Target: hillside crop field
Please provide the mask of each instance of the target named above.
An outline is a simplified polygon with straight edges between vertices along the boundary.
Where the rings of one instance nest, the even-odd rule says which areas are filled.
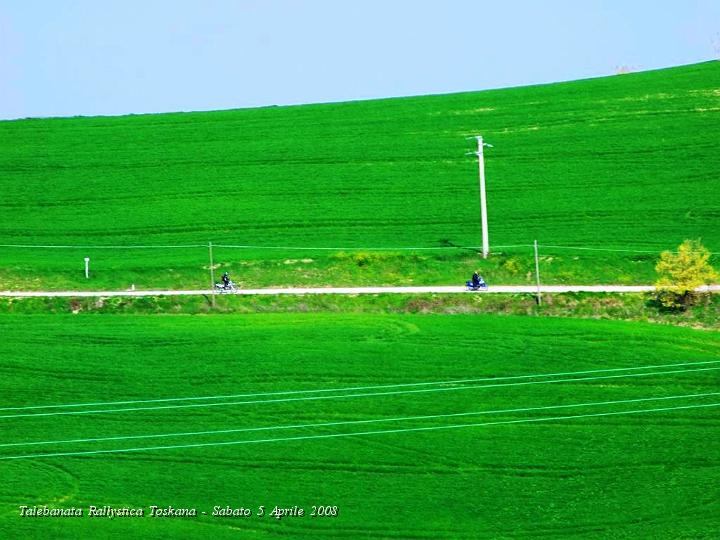
[[[259,537],[468,538],[534,536],[685,538],[714,537],[718,532],[720,465],[720,339],[717,333],[639,323],[489,316],[321,314],[190,315],[0,315],[0,477],[0,537],[191,537],[236,538],[239,532]],[[19,518],[19,505],[59,508],[115,507],[197,508],[197,517],[90,518]],[[251,517],[212,517],[213,507],[251,508]],[[276,507],[303,507],[307,514],[277,519],[268,515]],[[337,508],[337,516],[309,516],[312,506]]]
[[[566,83],[479,92],[359,102],[195,113],[0,121],[0,244],[88,246],[198,246],[161,249],[35,249],[0,247],[0,288],[198,287],[207,286],[208,242],[251,248],[218,248],[214,261],[244,285],[459,283],[478,265],[494,282],[519,283],[531,282],[533,239],[542,243],[542,273],[546,282],[649,282],[659,251],[676,247],[685,238],[700,238],[711,251],[720,252],[720,191],[718,187],[720,124],[720,62],[711,62],[670,69]],[[486,153],[491,248],[499,255],[481,263],[474,248],[481,242],[476,158],[465,153],[474,150],[475,133],[494,145]],[[92,256],[92,280],[84,280],[82,258]],[[565,246],[638,251],[574,251]]]

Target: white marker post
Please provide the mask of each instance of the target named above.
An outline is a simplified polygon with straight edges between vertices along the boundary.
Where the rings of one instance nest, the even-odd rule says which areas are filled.
[[[89,257],[85,257],[84,259],[85,265],[85,275],[86,279],[89,279],[89,265],[90,259]]]

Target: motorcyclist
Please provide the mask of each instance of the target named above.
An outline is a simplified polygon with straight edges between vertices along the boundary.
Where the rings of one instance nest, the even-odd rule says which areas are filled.
[[[473,288],[476,288],[481,287],[480,286],[482,279],[477,271],[475,271],[472,276],[471,281]]]
[[[225,288],[229,288],[230,286],[230,279],[229,274],[228,272],[224,272],[221,279],[222,279],[223,287]]]

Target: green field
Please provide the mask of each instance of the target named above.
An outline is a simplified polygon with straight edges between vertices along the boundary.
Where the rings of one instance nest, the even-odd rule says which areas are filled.
[[[463,538],[534,536],[589,536],[603,538],[713,538],[718,532],[720,465],[720,397],[718,393],[720,340],[717,333],[639,323],[489,316],[321,314],[189,315],[0,315],[0,434],[0,538],[154,537]],[[117,507],[193,507],[211,513],[214,506],[256,507],[329,505],[339,507],[338,517],[238,518],[19,518],[19,504],[65,508],[110,505]],[[152,446],[175,447],[120,453],[81,454]],[[71,455],[14,459],[19,456],[55,453]]]
[[[202,245],[208,242],[282,249],[218,248],[214,262],[231,271],[242,285],[382,283],[459,283],[478,265],[493,282],[524,283],[532,279],[532,249],[502,247],[543,243],[541,272],[546,282],[649,282],[658,251],[674,247],[687,238],[701,238],[712,251],[720,253],[720,191],[717,186],[720,163],[720,62],[711,62],[677,68],[567,83],[469,93],[345,103],[211,112],[108,117],[0,121],[0,244],[83,245]],[[196,287],[208,284],[206,248],[41,250],[0,247],[0,288],[129,287]],[[486,151],[491,244],[499,255],[481,264],[474,249],[457,249],[453,246],[478,246],[480,237],[476,161],[465,153],[474,147],[466,137],[479,133],[496,146]],[[547,245],[639,250],[635,252],[574,251]],[[83,280],[82,257],[92,256],[93,280]],[[403,251],[399,248],[438,247],[437,251]],[[286,247],[331,248],[326,250],[293,250]]]

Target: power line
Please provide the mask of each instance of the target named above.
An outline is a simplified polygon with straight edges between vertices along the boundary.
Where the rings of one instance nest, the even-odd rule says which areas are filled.
[[[411,251],[434,250],[461,249],[480,249],[469,246],[446,246],[424,247],[346,247],[319,247],[297,246],[270,246],[248,245],[215,244],[215,247],[246,249],[261,249],[284,250],[333,251]]]
[[[418,251],[441,250],[463,250],[468,249],[479,250],[483,248],[476,246],[464,246],[460,245],[442,246],[397,246],[393,247],[383,246],[356,247],[352,246],[321,247],[317,246],[283,246],[236,244],[224,244],[212,243],[215,248],[273,250],[304,251]],[[23,244],[0,244],[0,248],[39,249],[157,249],[177,249],[207,248],[209,244],[153,245],[45,245]],[[499,248],[508,248],[529,247],[526,245],[519,245],[495,246]]]
[[[545,381],[531,381],[495,384],[463,386],[449,388],[445,387],[437,388],[349,394],[344,395],[314,396],[276,399],[192,404],[168,405],[145,407],[135,407],[111,409],[99,409],[79,411],[68,411],[4,415],[0,416],[0,419],[28,418],[109,413],[199,408],[221,407],[239,405],[252,405],[325,400],[358,398],[363,397],[391,396],[426,393],[481,389],[530,385],[550,384],[635,377],[639,377],[720,370],[720,367],[679,370],[645,373],[641,373],[560,379]]]
[[[1,443],[0,447],[34,446],[56,444],[72,444],[77,443],[145,439],[180,437],[202,435],[212,435],[232,433],[299,429],[348,425],[433,419],[479,415],[487,415],[549,410],[568,408],[598,406],[691,398],[699,397],[718,396],[720,392],[709,393],[639,398],[598,402],[581,403],[496,410],[491,410],[416,416],[343,421],[289,425],[266,426],[260,427],[173,433],[119,436],[63,440],[37,441],[10,443]]]
[[[642,253],[658,254],[662,251],[667,251],[665,250],[643,250],[631,249],[609,248],[584,247],[578,246],[565,246],[559,245],[539,244],[540,247],[561,249],[576,250],[598,251],[617,252]],[[709,252],[713,255],[720,255],[720,252]]]
[[[1,456],[0,460],[90,455],[177,449],[226,446],[237,445],[324,439],[385,434],[432,431],[452,429],[473,428],[496,425],[549,422],[582,418],[615,416],[620,415],[638,414],[715,407],[720,406],[720,403],[694,405],[633,410],[538,418],[510,420],[478,423],[423,427],[359,432],[312,435],[278,438],[207,443],[198,443],[179,445],[84,451],[32,454],[9,456]]]
[[[166,245],[42,245],[20,244],[0,244],[1,248],[44,249],[174,249],[197,248],[207,248],[207,244]]]
[[[345,392],[426,386],[453,385],[487,381],[494,381],[513,380],[527,378],[541,378],[614,372],[643,370],[664,368],[718,364],[720,360],[703,361],[627,367],[597,369],[568,372],[561,372],[463,379],[364,386],[297,390],[289,390],[273,392],[230,394],[211,396],[181,397],[103,402],[22,406],[14,407],[0,407],[0,411],[17,411],[43,409],[122,405],[184,401],[198,401],[228,399],[244,397],[259,397],[336,392],[340,393]]]
[[[482,251],[482,246],[461,245],[443,246],[364,246],[335,246],[331,247],[313,246],[295,246],[236,244],[222,244],[212,243],[215,248],[269,250],[304,251],[431,251],[454,250],[471,250]],[[46,245],[24,244],[0,244],[0,248],[35,249],[75,249],[79,250],[92,249],[184,249],[207,248],[208,244],[145,245]],[[667,249],[649,250],[645,249],[613,248],[562,245],[550,244],[537,244],[543,248],[606,252],[657,254]],[[514,244],[510,245],[498,245],[493,247],[499,249],[533,248],[535,244]],[[720,252],[708,252],[712,255],[720,255]],[[671,252],[674,248],[668,248]]]

